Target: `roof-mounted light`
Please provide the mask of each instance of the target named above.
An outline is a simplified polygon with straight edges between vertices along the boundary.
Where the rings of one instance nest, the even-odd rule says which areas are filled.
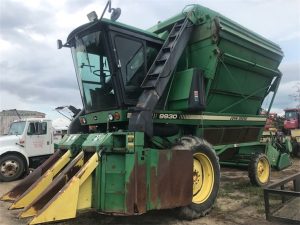
[[[108,12],[111,13],[111,20],[114,21],[115,21],[120,17],[121,13],[121,9],[119,8],[112,8],[111,5],[111,0],[108,0],[108,1],[105,7],[99,20],[100,21],[103,17],[105,13],[107,10],[108,8]],[[93,11],[87,15],[88,18],[90,22],[93,22],[98,20],[98,17],[95,11]]]
[[[98,17],[95,11],[93,11],[88,14],[87,15],[88,18],[90,22],[94,22],[94,21],[98,20]]]

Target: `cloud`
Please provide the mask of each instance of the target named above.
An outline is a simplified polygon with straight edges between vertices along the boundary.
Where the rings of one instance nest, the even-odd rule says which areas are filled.
[[[280,82],[284,83],[289,81],[293,81],[295,82],[300,81],[300,59],[299,61],[291,62],[284,62],[280,65],[279,69],[280,69],[283,75],[282,77],[282,81]]]
[[[290,41],[295,39],[299,39],[300,37],[300,31],[296,30],[298,31],[295,31],[279,38],[278,37],[278,42],[283,42]]]
[[[86,14],[95,10],[99,17],[107,1],[91,0],[62,0],[58,1],[44,0],[2,0],[0,6],[0,110],[11,108],[30,109],[53,114],[53,108],[59,105],[67,105],[72,104],[81,108],[81,102],[70,51],[65,48],[59,51],[56,48],[56,39],[60,38],[65,41],[69,33],[78,26],[87,22]],[[300,41],[299,31],[300,23],[299,15],[300,1],[294,0],[287,1],[281,0],[266,1],[262,0],[219,0],[213,1],[199,0],[195,2],[217,11],[250,29],[267,37],[283,46],[285,53],[285,58],[280,68],[283,73],[282,85],[280,87],[273,107],[286,107],[291,101],[288,96],[292,90],[293,83],[300,79],[300,60],[299,51],[294,51],[300,48],[296,46]],[[195,3],[193,0],[145,0],[141,1],[131,0],[124,1],[118,0],[112,0],[112,7],[119,7],[123,10],[119,21],[139,28],[146,29],[161,21],[181,12],[185,5]],[[109,17],[108,12],[104,17]]]

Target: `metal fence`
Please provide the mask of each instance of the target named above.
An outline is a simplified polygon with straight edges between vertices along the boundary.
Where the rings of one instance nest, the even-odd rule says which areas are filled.
[[[269,221],[277,221],[286,223],[291,224],[300,224],[300,172],[295,174],[277,182],[268,186],[264,190],[264,195],[265,207],[266,219]]]

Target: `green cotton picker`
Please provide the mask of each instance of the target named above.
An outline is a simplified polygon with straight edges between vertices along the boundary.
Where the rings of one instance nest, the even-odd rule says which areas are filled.
[[[146,30],[139,29],[116,21],[122,11],[118,8],[112,8],[109,0],[100,19],[95,12],[88,14],[89,23],[82,25],[70,33],[65,44],[58,39],[58,48],[66,47],[71,49],[77,78],[83,104],[83,108],[71,123],[68,134],[62,140],[57,151],[48,160],[10,191],[0,198],[5,201],[12,201],[11,209],[25,208],[20,214],[20,218],[31,217],[30,224],[36,224],[75,218],[78,211],[89,209],[112,215],[139,215],[155,209],[174,208],[180,218],[189,220],[204,216],[209,213],[217,197],[220,181],[220,164],[248,168],[250,181],[253,185],[263,186],[269,183],[271,168],[282,169],[291,165],[290,154],[291,146],[288,141],[280,141],[273,137],[267,142],[260,141],[267,116],[260,113],[265,98],[269,96],[268,113],[271,107],[282,76],[278,67],[284,55],[279,46],[254,33],[214,11],[199,5],[188,5],[178,15],[161,22]],[[111,19],[102,18],[106,11],[111,12]]]

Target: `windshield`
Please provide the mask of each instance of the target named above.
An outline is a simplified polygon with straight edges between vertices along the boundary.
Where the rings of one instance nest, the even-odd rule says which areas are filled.
[[[86,112],[92,112],[105,110],[116,106],[115,93],[113,87],[109,65],[109,60],[106,53],[105,48],[104,33],[99,31],[76,39],[75,44],[72,48],[72,54],[77,77]]]
[[[288,119],[297,119],[297,112],[295,111],[286,111],[285,114],[285,118]]]
[[[25,126],[26,122],[24,121],[22,122],[16,122],[12,123],[8,132],[8,135],[21,135],[23,133]]]

